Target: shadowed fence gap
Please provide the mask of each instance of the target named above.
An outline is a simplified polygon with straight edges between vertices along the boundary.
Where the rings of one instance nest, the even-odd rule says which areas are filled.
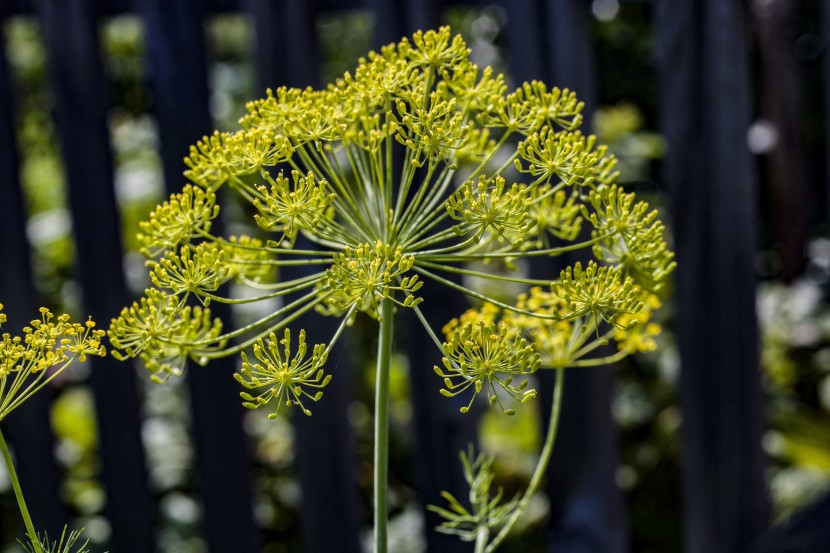
[[[122,266],[121,225],[114,195],[112,161],[106,117],[109,99],[100,61],[95,6],[84,0],[47,0],[42,3],[42,15],[49,55],[49,75],[55,95],[55,109],[69,192],[69,198],[77,251],[77,261],[85,311],[101,324],[105,324],[126,304],[127,296]],[[140,435],[139,406],[135,372],[110,356],[93,362],[91,382],[94,394],[100,440],[99,454],[102,462],[102,478],[107,495],[106,514],[112,526],[111,549],[121,552],[146,553],[155,549],[153,537],[154,512],[146,477],[145,457]]]

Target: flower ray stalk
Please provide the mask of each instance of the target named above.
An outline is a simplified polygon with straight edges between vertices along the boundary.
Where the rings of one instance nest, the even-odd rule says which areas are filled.
[[[526,510],[533,496],[538,490],[542,482],[555,446],[561,411],[565,368],[556,369],[556,381],[552,407],[545,441],[536,467],[529,483],[513,513],[492,542],[481,550],[485,553],[493,553],[509,534]],[[479,544],[477,539],[476,547],[478,552]]]
[[[389,384],[393,334],[394,303],[389,298],[382,300],[376,378],[374,434],[375,443],[374,454],[374,534],[377,553],[386,553],[388,545],[388,473],[389,451],[389,411],[390,403]]]

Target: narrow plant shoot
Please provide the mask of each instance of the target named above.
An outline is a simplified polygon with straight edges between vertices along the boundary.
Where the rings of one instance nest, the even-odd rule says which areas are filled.
[[[108,333],[118,358],[140,357],[158,382],[182,374],[187,358],[202,364],[218,357],[246,353],[237,379],[244,387],[243,404],[250,409],[296,407],[309,416],[335,372],[324,369],[327,355],[359,311],[377,320],[379,337],[390,337],[394,316],[410,308],[424,324],[444,360],[435,371],[445,384],[444,395],[484,394],[507,413],[515,412],[509,404],[535,398],[529,375],[546,364],[544,345],[509,320],[533,321],[560,340],[559,327],[575,336],[559,364],[590,347],[590,338],[635,328],[644,305],[639,294],[658,290],[675,264],[654,211],[618,192],[614,158],[591,136],[580,134],[582,104],[572,91],[552,88],[534,80],[510,92],[503,76],[471,63],[464,40],[446,28],[418,33],[360,59],[356,68],[322,90],[280,88],[251,103],[236,132],[216,132],[191,147],[184,175],[191,182],[151,214],[140,235],[154,287],[113,321]],[[445,286],[504,311],[504,320],[463,325],[444,344],[418,309],[430,287]],[[580,249],[604,263],[575,267],[558,278],[535,280],[506,275],[500,268],[517,266],[530,256],[555,256]],[[257,236],[219,236],[211,230],[219,209],[217,191],[225,186],[250,204]],[[519,282],[551,298],[550,306],[534,307],[539,298],[507,303],[450,278],[457,274],[498,282]],[[296,354],[287,330],[302,314],[313,311],[340,319],[340,326],[327,342],[306,346],[301,332]],[[271,313],[242,328],[228,329],[209,312],[212,303],[242,304],[276,300],[282,302]],[[375,466],[376,552],[386,552],[386,467]],[[388,396],[381,385],[376,396],[376,465],[386,463]],[[386,382],[391,341],[384,339],[378,360],[378,384]],[[258,292],[229,298],[222,285],[232,280]],[[279,279],[280,266],[306,266],[305,276],[288,280]],[[593,226],[591,238],[580,238],[581,227]],[[300,234],[315,247],[297,248]]]

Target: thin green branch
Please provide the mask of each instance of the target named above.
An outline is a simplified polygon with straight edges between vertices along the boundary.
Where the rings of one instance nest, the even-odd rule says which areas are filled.
[[[565,369],[559,367],[556,371],[556,380],[553,403],[545,442],[537,465],[531,480],[518,505],[508,521],[495,538],[485,549],[485,553],[493,553],[501,544],[527,509],[530,500],[540,486],[554,450],[561,410]]]
[[[562,320],[562,317],[557,315],[548,315],[520,309],[514,306],[497,300],[489,296],[474,291],[435,274],[418,265],[414,265],[413,270],[437,281],[476,299],[483,301],[513,312],[530,316],[538,319],[549,320]]]
[[[431,263],[427,261],[422,261],[416,257],[416,265],[458,274],[490,280],[518,283],[534,286],[543,286],[547,287],[551,285],[552,280],[544,280],[514,277],[503,276],[496,274],[477,271],[439,264]]]
[[[444,255],[428,256],[424,258],[430,261],[462,262],[478,260],[546,256],[554,257],[566,253],[589,247],[609,237],[611,234],[604,234],[589,240],[568,246],[538,250],[485,253],[477,254],[467,254],[461,253],[453,255]]]
[[[40,553],[43,552],[26,505],[12,459],[4,438],[2,432],[0,432],[0,449],[2,452],[13,488],[20,512],[30,539],[36,552]]]
[[[381,311],[376,378],[374,436],[375,440],[374,457],[374,537],[376,553],[388,553],[388,475],[389,435],[389,380],[393,335],[394,304],[390,298],[384,298],[381,302]]]

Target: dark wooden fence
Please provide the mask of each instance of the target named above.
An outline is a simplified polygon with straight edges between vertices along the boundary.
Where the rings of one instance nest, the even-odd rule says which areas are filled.
[[[662,0],[653,7],[659,59],[658,91],[669,150],[664,166],[679,263],[676,280],[677,331],[682,367],[681,392],[686,552],[729,553],[748,551],[769,526],[769,511],[761,449],[762,405],[754,299],[756,236],[756,177],[745,137],[752,109],[746,4],[738,0]],[[66,172],[85,312],[105,323],[129,300],[122,268],[121,226],[113,188],[113,163],[106,120],[109,94],[99,51],[97,24],[101,17],[124,12],[138,13],[145,22],[155,113],[159,126],[165,185],[170,192],[180,189],[183,154],[196,139],[211,130],[203,19],[222,10],[248,13],[254,22],[257,77],[261,86],[320,84],[315,24],[319,12],[359,8],[375,15],[375,44],[388,43],[419,28],[437,27],[446,4],[438,0],[279,0],[2,0],[0,20],[22,12],[40,17],[48,47],[48,73],[55,99],[54,110]],[[618,455],[610,409],[611,375],[607,369],[570,374],[562,435],[549,481],[552,513],[547,549],[558,553],[627,551],[626,516],[614,477]],[[248,451],[236,389],[227,379],[233,364],[217,362],[188,375],[205,535],[211,552],[258,551],[260,540],[252,512]],[[106,514],[112,526],[111,551],[144,553],[155,550],[156,507],[148,484],[134,372],[108,357],[93,363],[91,381],[98,413],[102,475],[107,497]],[[343,414],[350,395],[347,379],[340,379],[312,418],[298,420],[296,470],[303,492],[302,550],[317,553],[359,551],[360,515],[349,426]],[[599,96],[592,40],[590,2],[579,0],[502,0],[512,73],[517,81],[537,79],[576,90],[593,110]],[[6,58],[0,48],[0,298],[10,316],[10,328],[18,327],[39,303],[32,282],[12,115],[14,107]],[[438,395],[436,379],[414,370],[412,390],[420,501],[436,504],[440,489],[460,489],[456,452],[475,436],[474,424]],[[41,394],[7,423],[34,518],[53,533],[66,517],[57,498],[60,483],[47,414],[48,394]],[[428,531],[429,551],[467,551],[468,546]],[[407,335],[414,368],[428,366],[435,360],[422,358],[421,336]],[[771,534],[762,551],[803,551],[769,546],[786,530]],[[438,522],[427,512],[427,528]],[[443,323],[446,311],[431,314]]]

